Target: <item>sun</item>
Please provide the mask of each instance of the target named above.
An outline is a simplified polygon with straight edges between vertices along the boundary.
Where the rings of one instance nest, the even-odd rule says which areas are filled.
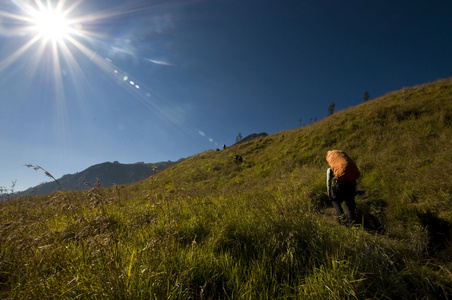
[[[66,19],[64,13],[55,9],[50,8],[46,8],[41,10],[37,11],[32,16],[34,27],[38,35],[47,40],[57,41],[61,41],[66,38],[71,33],[70,20]]]
[[[71,26],[71,20],[67,17],[69,10],[62,10],[62,6],[58,5],[54,8],[48,1],[46,6],[39,2],[35,2],[38,3],[38,7],[29,11],[30,23],[32,24],[31,28],[38,36],[46,41],[61,42],[65,39],[67,39],[73,30]]]
[[[0,27],[17,40],[18,48],[12,52],[0,62],[0,72],[1,72],[20,59],[25,57],[29,60],[28,69],[29,73],[35,72],[43,61],[43,58],[51,58],[51,64],[45,64],[46,68],[49,72],[53,72],[56,77],[61,76],[61,63],[64,61],[70,64],[75,64],[76,60],[74,56],[76,49],[82,52],[89,57],[94,52],[83,44],[80,40],[89,38],[90,32],[83,30],[83,22],[93,21],[97,17],[93,14],[82,14],[83,10],[80,5],[84,0],[14,0],[6,9],[0,4]],[[78,69],[77,64],[73,67]]]

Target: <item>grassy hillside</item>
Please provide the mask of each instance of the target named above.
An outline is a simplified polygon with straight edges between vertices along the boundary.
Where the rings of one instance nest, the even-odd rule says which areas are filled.
[[[0,204],[0,296],[12,299],[103,299],[297,299],[441,299],[452,297],[452,247],[451,243],[452,203],[452,80],[441,81],[395,92],[340,112],[306,127],[286,131],[217,151],[208,151],[189,158],[137,184],[79,192],[58,193],[48,196],[24,198]],[[347,228],[334,223],[325,188],[326,152],[331,149],[343,149],[357,162],[363,176],[358,181],[357,203],[361,222],[359,227]],[[243,157],[243,163],[235,163],[235,154]]]

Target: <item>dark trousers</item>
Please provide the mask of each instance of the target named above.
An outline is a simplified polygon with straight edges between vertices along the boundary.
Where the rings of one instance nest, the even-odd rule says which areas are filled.
[[[337,182],[332,186],[331,200],[332,204],[335,209],[338,216],[345,214],[342,208],[342,202],[345,202],[345,206],[348,220],[350,222],[354,221],[356,217],[356,205],[355,201],[356,187],[356,182],[349,182],[345,183]]]

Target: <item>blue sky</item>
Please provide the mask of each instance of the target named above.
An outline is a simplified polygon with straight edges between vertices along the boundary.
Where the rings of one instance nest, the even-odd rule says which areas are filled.
[[[270,134],[297,127],[302,123],[309,124],[311,119],[322,119],[327,115],[329,103],[335,101],[336,111],[361,103],[365,90],[374,98],[395,90],[452,76],[452,2],[444,0],[434,1],[338,1],[242,0],[144,1],[122,0],[41,1],[43,8],[38,8],[39,1],[0,0],[0,186],[8,188],[16,180],[16,190],[22,190],[49,180],[43,173],[26,168],[25,164],[40,165],[58,178],[65,174],[79,172],[92,165],[108,161],[127,163],[175,160],[234,143],[237,135],[265,132]],[[55,11],[58,4],[66,15],[65,32],[50,36],[36,20],[36,14],[46,9],[48,3]]]

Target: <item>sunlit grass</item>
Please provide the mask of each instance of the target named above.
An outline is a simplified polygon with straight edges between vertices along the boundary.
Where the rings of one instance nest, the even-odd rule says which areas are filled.
[[[446,80],[432,84],[403,90],[343,111],[309,126],[279,133],[220,151],[208,151],[192,157],[137,184],[103,189],[98,187],[86,192],[59,192],[52,195],[11,200],[0,204],[0,296],[7,299],[75,299],[320,299],[422,299],[445,298],[452,294],[451,199],[452,161],[451,157],[452,81]],[[361,227],[346,228],[334,223],[325,190],[326,152],[330,149],[344,149],[356,161],[362,172],[358,185],[357,201]],[[243,163],[236,164],[234,155],[242,155]]]

